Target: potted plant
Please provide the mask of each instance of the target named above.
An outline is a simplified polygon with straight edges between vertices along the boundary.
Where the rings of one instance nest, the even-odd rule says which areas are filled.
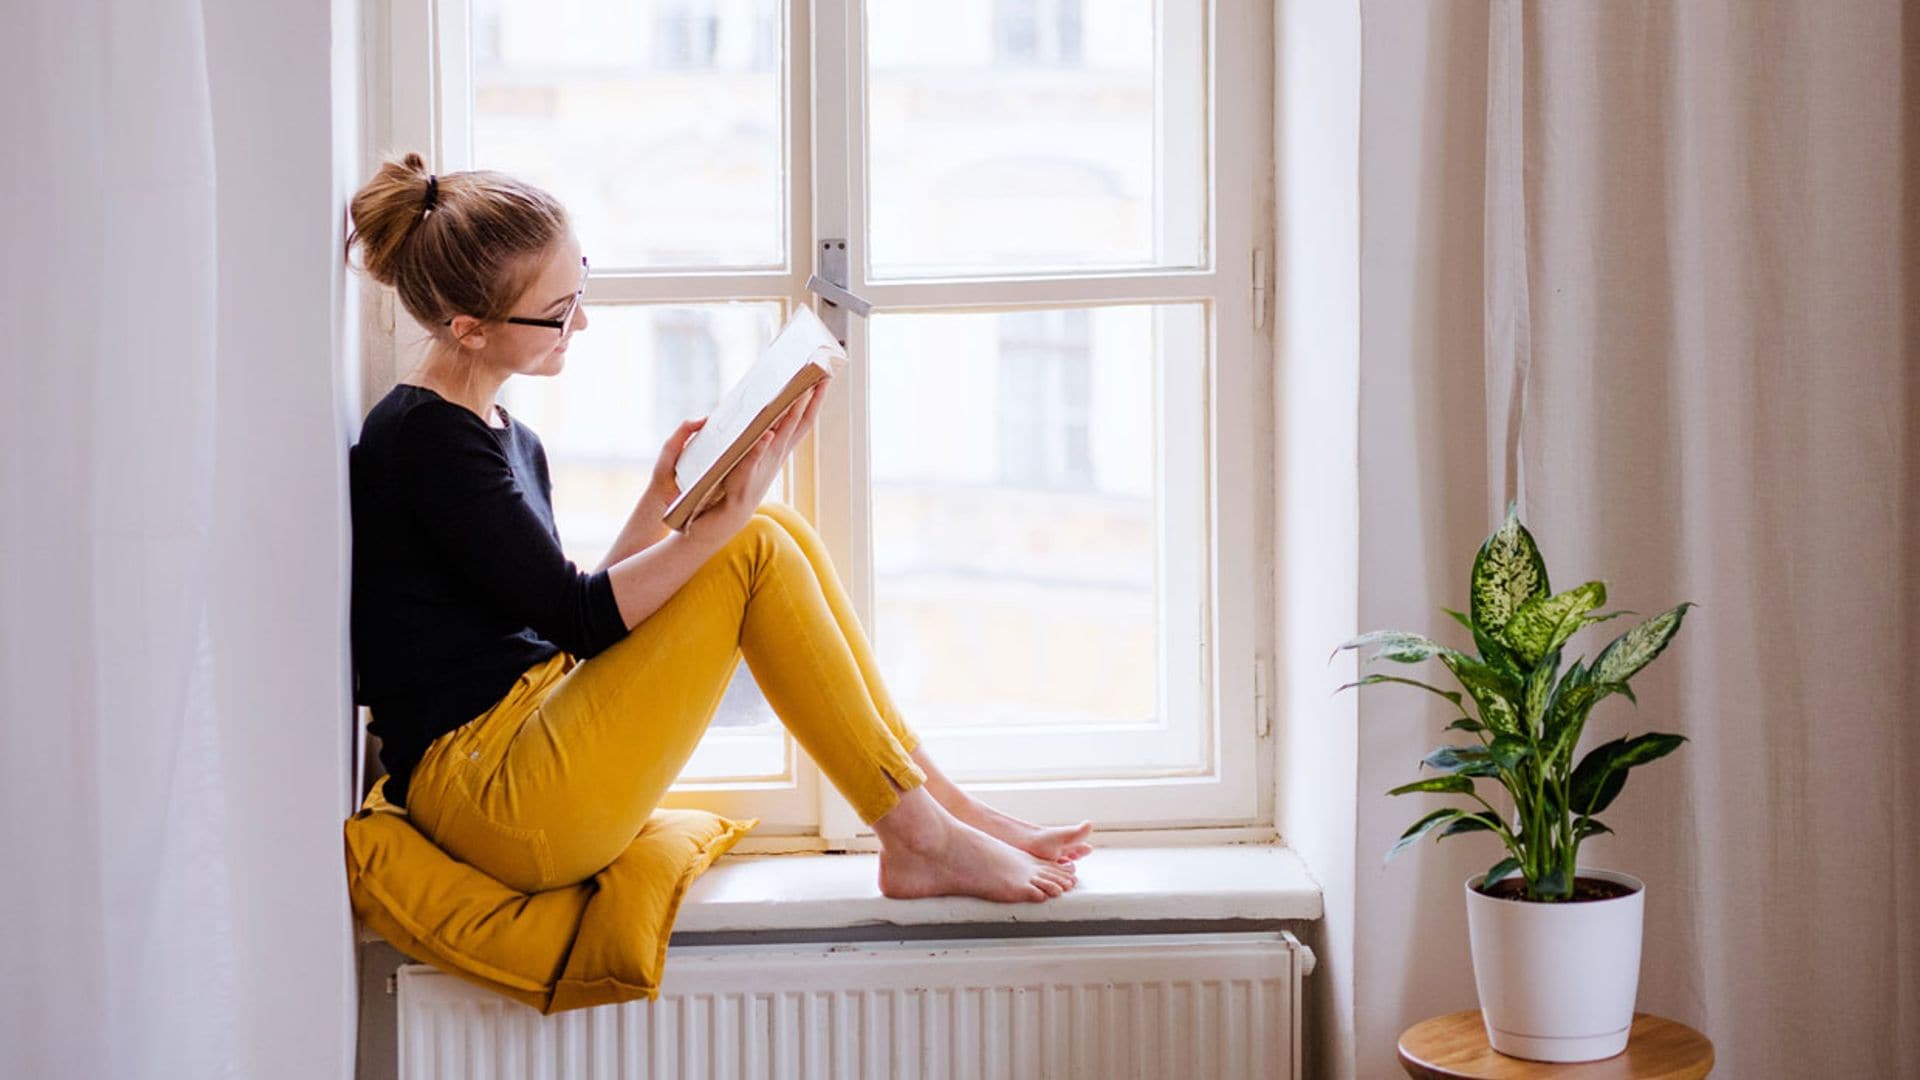
[[[1474,975],[1490,1042],[1498,1052],[1538,1061],[1593,1061],[1620,1053],[1627,1044],[1637,991],[1645,885],[1629,875],[1579,866],[1578,853],[1585,838],[1612,831],[1598,818],[1618,797],[1630,770],[1668,754],[1684,741],[1680,735],[1652,733],[1605,742],[1576,759],[1576,747],[1593,707],[1616,693],[1637,704],[1629,680],[1667,648],[1691,604],[1686,602],[1641,623],[1604,646],[1590,665],[1578,657],[1562,672],[1562,652],[1579,630],[1627,612],[1600,613],[1607,587],[1597,580],[1554,594],[1539,549],[1511,506],[1505,520],[1480,548],[1472,567],[1468,612],[1446,611],[1471,632],[1475,653],[1456,651],[1418,634],[1390,631],[1363,634],[1339,649],[1376,648],[1365,662],[1417,663],[1436,658],[1452,674],[1462,691],[1446,690],[1415,679],[1375,672],[1339,689],[1387,683],[1413,686],[1438,695],[1461,713],[1446,728],[1472,739],[1438,747],[1422,760],[1439,774],[1394,788],[1387,794],[1440,793],[1468,796],[1477,806],[1440,808],[1414,822],[1388,853],[1389,860],[1428,834],[1492,833],[1503,843],[1504,857],[1465,884]],[[1480,778],[1498,783],[1512,803],[1507,817],[1475,789]]]

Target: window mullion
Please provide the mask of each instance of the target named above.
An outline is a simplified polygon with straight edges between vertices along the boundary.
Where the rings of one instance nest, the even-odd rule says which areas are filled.
[[[861,54],[858,0],[795,0],[809,5],[812,107],[811,122],[812,231],[805,250],[805,263],[815,265],[823,243],[847,243],[848,287],[857,294],[865,285],[864,227],[856,182],[860,172]],[[815,428],[815,520],[863,627],[872,627],[872,587],[868,506],[868,357],[865,319],[851,318],[846,345],[850,360],[837,393],[828,396]],[[862,823],[830,783],[819,783],[821,835],[830,846],[842,846],[862,829]]]

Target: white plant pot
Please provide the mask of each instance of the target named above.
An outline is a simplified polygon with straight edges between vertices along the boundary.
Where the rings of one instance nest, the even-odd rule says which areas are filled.
[[[1577,876],[1618,882],[1634,889],[1629,895],[1597,901],[1543,903],[1491,898],[1477,891],[1484,874],[1469,879],[1465,885],[1473,970],[1483,1016],[1492,1048],[1505,1055],[1546,1062],[1581,1062],[1608,1058],[1625,1050],[1634,1014],[1640,965],[1644,907],[1644,884],[1630,875],[1582,868]]]

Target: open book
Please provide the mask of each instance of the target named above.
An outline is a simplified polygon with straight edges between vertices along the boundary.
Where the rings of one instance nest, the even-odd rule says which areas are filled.
[[[702,427],[688,440],[676,464],[676,480],[682,493],[665,511],[663,521],[672,529],[681,530],[715,497],[726,476],[784,411],[808,389],[839,370],[848,360],[843,348],[809,307],[800,306],[754,365],[718,402]]]

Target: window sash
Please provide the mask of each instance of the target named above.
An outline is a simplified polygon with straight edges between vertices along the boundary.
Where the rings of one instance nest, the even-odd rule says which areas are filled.
[[[1205,617],[1193,659],[1199,707],[1211,718],[1207,773],[1037,784],[1007,782],[969,785],[1012,814],[1043,820],[1093,818],[1111,829],[1259,824],[1272,820],[1271,768],[1253,673],[1271,647],[1263,633],[1261,573],[1260,528],[1273,506],[1260,448],[1270,445],[1266,330],[1255,325],[1254,267],[1264,258],[1265,215],[1261,191],[1271,160],[1268,13],[1257,0],[1211,0],[1202,19],[1163,22],[1163,48],[1172,56],[1196,46],[1181,34],[1199,33],[1210,79],[1184,89],[1209,103],[1205,131],[1162,124],[1163,146],[1182,138],[1206,139],[1210,152],[1203,182],[1212,189],[1201,267],[1115,272],[1024,273],[991,278],[870,280],[862,244],[867,200],[863,139],[856,138],[866,103],[859,0],[787,0],[783,18],[788,242],[784,267],[595,274],[586,301],[596,304],[773,300],[787,305],[812,302],[803,286],[821,238],[848,240],[850,288],[873,303],[876,312],[1023,308],[1121,303],[1199,303],[1208,313],[1204,459]],[[467,9],[464,0],[373,0],[387,5],[384,48],[370,49],[369,92],[390,103],[369,125],[368,159],[390,146],[430,146],[437,171],[465,168],[472,161]],[[864,621],[873,624],[872,546],[869,531],[867,326],[855,318],[847,342],[855,360],[824,408],[814,437],[794,456],[786,496],[818,525]],[[857,845],[869,832],[802,754],[791,753],[794,775],[784,784],[678,787],[665,805],[707,807],[725,815],[761,817],[763,835],[820,833],[829,846]],[[408,319],[394,311],[387,327],[396,340],[414,340]],[[1167,100],[1164,115],[1192,115],[1191,102]],[[1162,191],[1168,200],[1199,198],[1198,192]],[[1182,92],[1181,79],[1165,78],[1162,92]],[[956,745],[981,735],[942,733]],[[1054,753],[1071,754],[1071,742],[1055,742]]]

